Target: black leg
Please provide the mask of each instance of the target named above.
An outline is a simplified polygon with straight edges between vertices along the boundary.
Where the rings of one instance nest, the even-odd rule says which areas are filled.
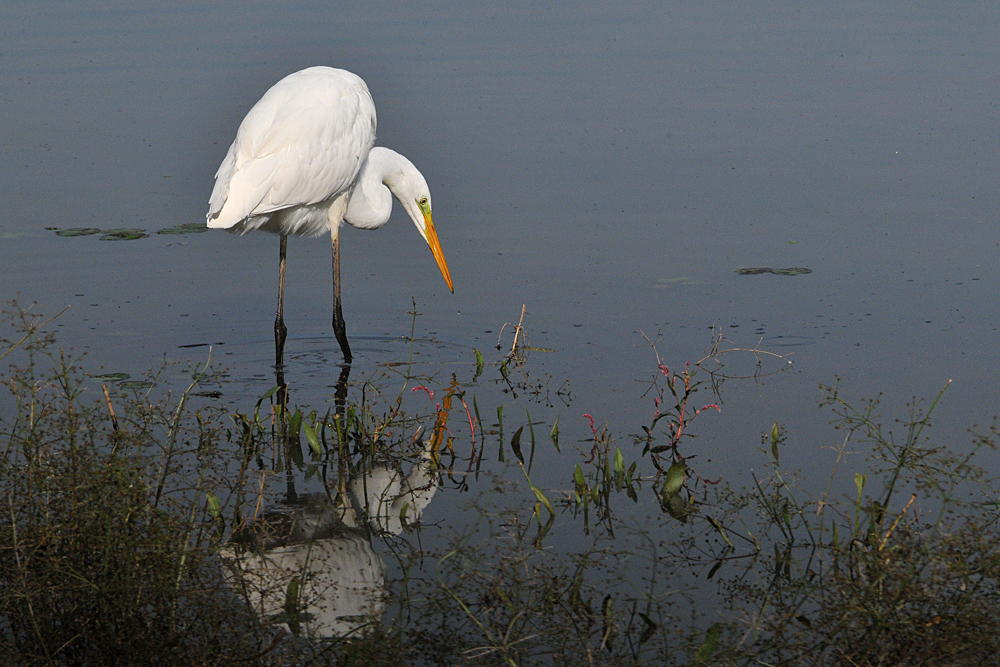
[[[332,263],[333,285],[333,318],[332,323],[335,334],[344,355],[345,362],[349,364],[353,361],[346,333],[346,326],[342,312],[340,281],[340,260],[339,237],[335,231],[332,235]]]
[[[280,370],[283,364],[283,352],[285,341],[287,334],[287,329],[283,320],[283,307],[285,276],[285,271],[287,240],[287,235],[281,235],[280,240],[279,283],[278,302],[275,323],[274,322],[275,344],[275,351],[276,367]]]

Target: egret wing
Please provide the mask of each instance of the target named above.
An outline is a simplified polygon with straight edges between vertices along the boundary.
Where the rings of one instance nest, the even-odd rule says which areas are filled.
[[[210,204],[209,226],[231,228],[251,217],[259,221],[261,216],[292,207],[311,206],[330,200],[351,187],[365,158],[374,142],[376,121],[374,105],[367,87],[359,77],[344,71],[327,68],[312,68],[290,75],[273,86],[250,111],[238,130],[236,139],[220,167]]]

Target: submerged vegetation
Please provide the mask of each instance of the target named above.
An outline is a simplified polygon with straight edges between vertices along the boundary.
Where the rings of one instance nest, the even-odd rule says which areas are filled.
[[[658,358],[649,394],[650,417],[634,436],[619,437],[590,418],[581,432],[548,416],[551,401],[569,400],[567,386],[531,378],[515,329],[513,346],[490,368],[477,351],[474,380],[416,378],[407,366],[351,383],[344,372],[330,406],[294,407],[280,375],[274,388],[245,410],[221,402],[223,373],[209,364],[190,368],[190,381],[171,394],[163,378],[114,385],[118,375],[89,375],[45,333],[43,319],[15,307],[12,334],[0,351],[13,365],[7,374],[0,453],[0,582],[0,661],[6,664],[349,665],[990,665],[1000,656],[1000,565],[996,481],[975,465],[977,452],[995,445],[995,429],[974,435],[967,446],[936,442],[928,428],[939,397],[923,410],[918,405],[892,432],[879,424],[877,400],[855,404],[836,386],[823,389],[840,447],[828,480],[806,480],[782,467],[789,437],[778,423],[767,431],[755,456],[766,474],[730,479],[703,478],[691,429],[719,409],[690,367],[670,368]],[[488,382],[528,400],[518,409],[482,405],[475,390]],[[848,453],[861,445],[870,451],[865,461]]]

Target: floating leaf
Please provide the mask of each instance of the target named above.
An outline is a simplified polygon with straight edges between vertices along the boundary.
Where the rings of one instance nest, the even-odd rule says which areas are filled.
[[[221,398],[223,392],[216,390],[211,390],[213,391],[193,392],[190,395],[195,396],[209,398]]]
[[[91,376],[95,379],[97,379],[114,382],[118,382],[128,380],[131,376],[127,373],[108,373],[104,374],[96,375]]]
[[[771,452],[775,463],[779,463],[779,451],[778,447],[779,441],[779,428],[776,422],[774,423],[770,434],[771,446]]]
[[[129,381],[119,382],[117,386],[123,389],[136,390],[148,388],[154,386],[155,383],[148,381],[133,381]]]
[[[750,267],[737,269],[736,273],[740,275],[754,275],[771,274],[783,276],[790,276],[803,275],[812,273],[812,269],[801,267],[793,267],[781,269],[775,269],[768,267]]]
[[[95,228],[79,227],[81,228],[77,228],[59,229],[55,230],[55,235],[63,237],[73,237],[94,235],[101,233],[101,229]]]
[[[558,415],[550,434],[550,437],[556,450],[560,453],[559,442],[559,418]]]
[[[164,228],[157,231],[158,234],[169,235],[196,233],[200,233],[210,231],[206,224],[199,223],[185,223],[172,227]]]
[[[133,228],[120,228],[118,229],[104,230],[104,234],[100,238],[100,240],[110,241],[133,240],[144,238],[148,236],[145,230]]]

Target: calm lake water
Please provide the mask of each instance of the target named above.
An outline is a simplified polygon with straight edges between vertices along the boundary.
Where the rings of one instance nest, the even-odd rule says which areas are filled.
[[[559,417],[566,443],[591,434],[584,412],[609,426],[623,445],[654,412],[644,384],[656,371],[656,358],[640,334],[659,335],[658,353],[672,368],[703,358],[718,327],[732,346],[787,354],[791,370],[759,379],[725,383],[720,413],[699,418],[697,448],[704,473],[734,477],[754,460],[761,435],[777,421],[789,430],[788,466],[824,469],[842,437],[829,426],[830,412],[819,408],[819,385],[839,379],[846,398],[884,396],[887,423],[915,396],[929,400],[950,379],[954,381],[936,415],[934,436],[964,446],[970,426],[990,422],[1000,399],[995,353],[1000,319],[1000,191],[997,186],[1000,52],[1000,8],[986,4],[819,2],[581,3],[566,7],[515,3],[157,3],[11,2],[0,6],[0,162],[2,296],[51,314],[71,306],[54,324],[64,345],[87,353],[90,365],[138,377],[166,360],[205,360],[208,347],[231,374],[224,398],[246,407],[271,386],[278,243],[271,235],[156,235],[122,243],[56,236],[48,227],[161,228],[203,222],[215,171],[245,113],[269,86],[290,72],[319,63],[355,71],[368,82],[379,113],[379,143],[407,155],[423,171],[434,195],[436,224],[456,287],[450,295],[429,253],[398,206],[389,225],[375,233],[346,228],[341,237],[344,309],[359,379],[407,356],[413,297],[418,305],[415,352],[423,373],[457,377],[477,392],[485,413],[512,399],[491,382],[473,382],[476,347],[492,362],[500,328],[527,307],[525,322],[532,346],[528,372],[554,389],[568,380],[573,400],[536,413],[545,424]],[[290,239],[286,301],[288,377],[295,401],[318,406],[329,400],[342,357],[330,327],[329,241]],[[739,275],[747,267],[809,267],[807,275]],[[540,486],[569,488],[564,466],[549,478],[536,460]],[[735,375],[753,372],[751,357],[734,353],[725,360]]]

